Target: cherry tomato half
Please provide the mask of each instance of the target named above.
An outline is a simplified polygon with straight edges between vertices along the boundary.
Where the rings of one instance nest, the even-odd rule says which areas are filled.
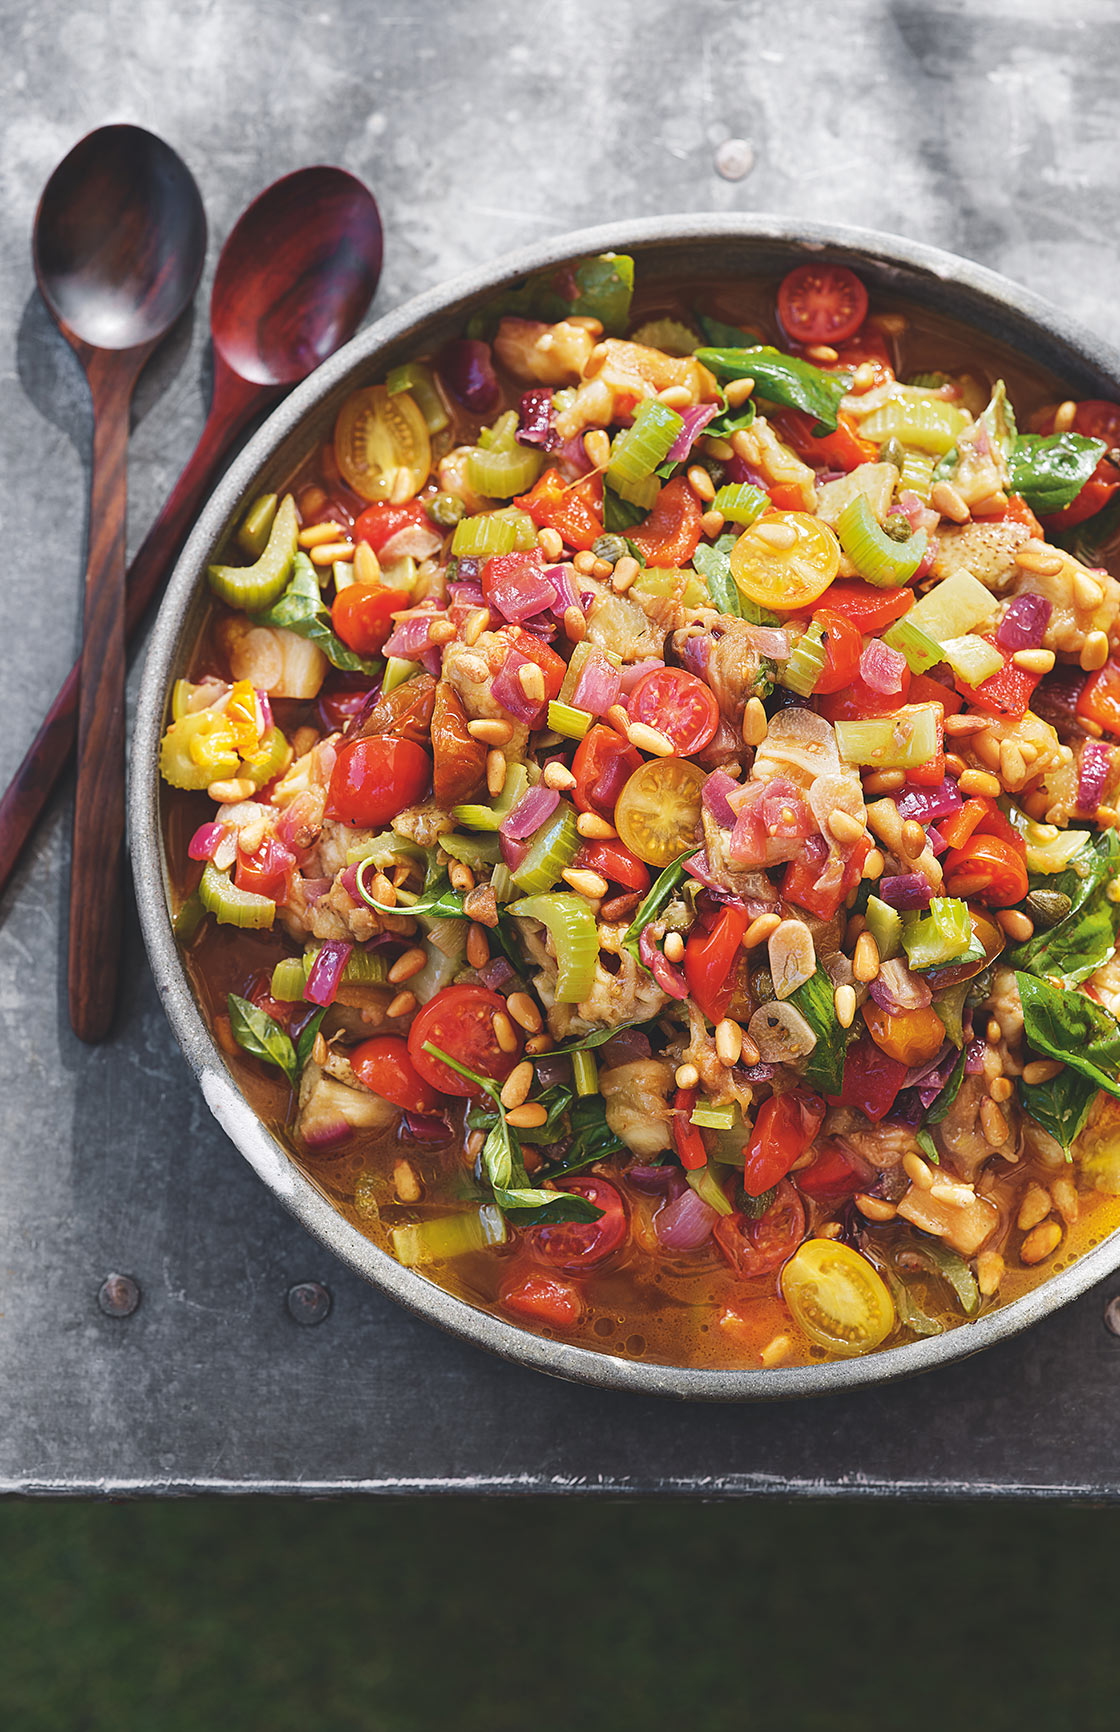
[[[340,472],[347,485],[367,501],[400,504],[416,495],[427,479],[431,466],[430,440],[424,416],[408,391],[390,396],[384,384],[358,390],[345,400],[335,425],[334,454]]]
[[[738,1277],[746,1280],[775,1273],[794,1252],[803,1239],[806,1228],[806,1212],[799,1193],[788,1180],[783,1179],[769,1208],[758,1219],[739,1212],[718,1219],[712,1233],[720,1250]]]
[[[858,675],[863,643],[859,627],[843,614],[831,608],[821,608],[814,613],[814,621],[824,628],[822,644],[827,659],[813,689],[814,695],[840,692],[852,683]]]
[[[564,1222],[545,1224],[527,1229],[524,1236],[533,1254],[542,1261],[564,1271],[577,1271],[596,1267],[614,1253],[625,1241],[628,1230],[628,1213],[623,1197],[614,1185],[599,1177],[587,1176],[562,1181],[558,1188],[585,1198],[601,1211],[599,1218],[589,1222]]]
[[[819,424],[811,415],[799,410],[784,410],[772,417],[772,423],[780,438],[807,464],[818,469],[838,469],[850,472],[863,463],[876,461],[878,445],[860,436],[855,418],[840,411],[835,431],[818,437],[815,431]]]
[[[237,888],[281,902],[287,900],[292,871],[298,861],[295,855],[273,836],[266,836],[252,855],[246,855],[238,848],[234,880]]]
[[[663,757],[645,761],[629,778],[615,804],[614,822],[623,843],[640,859],[660,871],[679,857],[690,845],[700,843],[701,792],[706,776],[697,765],[683,757]]]
[[[499,1295],[499,1303],[502,1309],[519,1320],[561,1331],[570,1331],[577,1327],[583,1315],[583,1302],[576,1288],[569,1283],[550,1277],[531,1275],[519,1279],[515,1278],[503,1285]]]
[[[737,983],[741,939],[751,921],[746,908],[730,905],[704,914],[688,938],[684,962],[684,972],[691,996],[705,1016],[714,1024],[726,1016]]]
[[[405,1039],[394,1035],[384,1035],[365,1040],[350,1053],[350,1063],[359,1080],[374,1093],[404,1110],[417,1113],[432,1113],[439,1106],[439,1096],[434,1088],[419,1075],[411,1059]]]
[[[683,566],[691,559],[700,541],[701,531],[702,506],[685,478],[680,476],[664,485],[650,514],[643,522],[629,532],[629,538],[643,551],[648,567],[675,568]]]
[[[412,604],[408,592],[385,588],[379,585],[352,583],[338,593],[332,605],[331,618],[334,631],[348,648],[361,656],[379,656],[394,628],[393,613],[406,609]]]
[[[430,521],[424,506],[417,499],[398,505],[381,502],[367,507],[356,519],[353,532],[355,541],[365,541],[376,554],[403,529],[414,526],[430,528]]]
[[[759,1109],[744,1158],[744,1185],[749,1195],[760,1196],[787,1175],[795,1163],[811,1146],[818,1133],[826,1112],[826,1103],[821,1097],[802,1087],[796,1087],[790,1091],[770,1097]]]
[[[782,281],[777,296],[778,317],[787,336],[793,341],[810,345],[820,344],[837,345],[853,337],[868,313],[868,293],[856,274],[842,266],[808,263],[791,271]]]
[[[677,754],[687,757],[696,754],[712,740],[718,728],[720,717],[718,702],[709,687],[695,675],[681,668],[663,667],[644,675],[631,692],[628,710],[631,719],[658,730],[670,740]]]
[[[612,817],[617,799],[630,777],[641,765],[643,761],[639,752],[611,727],[605,724],[596,724],[591,727],[576,751],[572,764],[572,771],[576,778],[573,798],[580,811],[597,813],[608,818]]]
[[[961,848],[949,852],[942,861],[946,894],[961,897],[978,896],[992,908],[1012,908],[1029,893],[1029,881],[1024,859],[1012,844],[998,836],[974,833]]]
[[[895,1326],[895,1312],[889,1290],[869,1261],[849,1246],[834,1240],[813,1238],[805,1241],[783,1269],[781,1279],[782,1293],[793,1315],[810,1339],[840,1356],[853,1357],[873,1350],[885,1340]]]
[[[846,1050],[842,1090],[839,1097],[830,1097],[841,1104],[856,1107],[874,1124],[882,1119],[892,1106],[907,1076],[908,1067],[884,1053],[867,1034],[862,1034],[855,1040],[850,1042]]]
[[[353,826],[372,827],[386,823],[423,796],[431,779],[431,761],[424,749],[409,739],[374,736],[342,744],[339,748],[330,783],[325,816]]]
[[[934,1058],[943,1046],[946,1038],[946,1028],[931,1006],[919,1007],[897,1013],[885,1011],[869,999],[862,1008],[862,1014],[872,1038],[882,1051],[908,1068],[914,1067]]]
[[[600,873],[610,881],[629,891],[643,893],[650,888],[650,875],[647,867],[620,842],[612,840],[586,842],[582,847],[575,863],[580,869],[589,869]]]
[[[840,545],[832,530],[813,516],[801,510],[770,511],[741,533],[730,554],[731,573],[742,594],[759,606],[786,614],[809,609],[830,587],[839,567]],[[770,533],[780,531],[792,538],[788,544],[776,545],[768,539]]]
[[[420,1077],[443,1095],[474,1097],[480,1092],[477,1086],[423,1050],[428,1042],[470,1070],[495,1082],[504,1082],[520,1058],[523,1037],[517,1026],[511,1022],[516,1045],[509,1053],[500,1046],[493,1024],[496,1014],[506,1015],[506,1003],[499,995],[479,985],[463,984],[443,987],[415,1016],[408,1037],[408,1053]]]

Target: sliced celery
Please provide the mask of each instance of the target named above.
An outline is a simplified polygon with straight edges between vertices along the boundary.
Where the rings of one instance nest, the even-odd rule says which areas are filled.
[[[632,426],[618,434],[613,443],[606,473],[607,482],[620,492],[650,477],[674,444],[684,427],[683,419],[677,412],[655,398],[646,398],[636,407]]]
[[[499,555],[517,550],[530,551],[536,544],[536,528],[527,513],[508,507],[495,512],[478,514],[463,518],[456,526],[452,542],[452,553],[457,556],[478,557]]]
[[[175,681],[172,689],[171,708],[172,721],[178,721],[188,714],[192,713],[191,700],[193,694],[197,688],[188,679],[180,678]]]
[[[393,1252],[400,1264],[411,1268],[427,1263],[442,1261],[505,1243],[509,1233],[504,1218],[496,1205],[488,1204],[459,1214],[434,1218],[393,1228],[391,1234]]]
[[[915,768],[935,758],[938,748],[938,725],[942,715],[942,706],[938,704],[903,705],[894,715],[857,721],[837,721],[834,726],[841,757],[848,763],[883,768]]]
[[[477,865],[496,865],[501,858],[499,840],[496,833],[467,835],[459,832],[440,835],[439,844],[450,857],[473,867]]]
[[[614,483],[614,491],[624,500],[644,512],[651,511],[660,494],[661,485],[655,474],[633,483],[625,482]]]
[[[385,956],[379,952],[367,951],[355,946],[348,956],[341,975],[342,982],[358,985],[380,985],[386,983],[388,970]],[[311,943],[306,949],[303,961],[305,976],[309,974],[322,945],[318,943]]]
[[[720,1215],[729,1217],[734,1211],[733,1206],[716,1177],[710,1163],[685,1173],[689,1185],[699,1197]],[[693,1123],[698,1122],[693,1114]]]
[[[788,661],[782,665],[776,676],[778,683],[802,696],[809,696],[813,691],[825,665],[826,657],[823,641],[825,626],[814,619],[798,641]]]
[[[513,881],[526,896],[533,897],[551,888],[571,864],[581,844],[574,815],[570,808],[562,806],[536,833],[521,863],[512,872]]]
[[[596,645],[589,638],[585,638],[573,647],[559,692],[557,701],[563,705],[568,705],[588,661],[593,654],[598,653]]]
[[[357,581],[354,574],[353,560],[333,561],[332,568],[333,580],[336,594],[351,586]]]
[[[277,601],[287,586],[297,551],[298,521],[294,499],[290,494],[285,496],[277,511],[263,551],[254,564],[242,568],[219,565],[208,566],[208,578],[212,591],[231,607],[251,612],[259,612]]]
[[[698,1100],[690,1115],[690,1122],[700,1127],[726,1131],[733,1130],[735,1123],[735,1108],[732,1103],[717,1105],[703,1098]]]
[[[897,956],[901,948],[902,921],[899,912],[875,895],[869,895],[865,915],[867,928],[875,939],[880,959],[885,962]]]
[[[303,957],[285,957],[274,966],[269,991],[272,998],[280,1002],[297,1002],[302,1000],[306,976]]]
[[[475,830],[496,831],[502,820],[520,800],[528,787],[528,773],[524,764],[516,762],[508,765],[502,791],[489,807],[479,804],[465,804],[454,806],[451,813],[457,821]]]
[[[907,621],[920,629],[936,642],[943,643],[945,639],[961,636],[993,617],[997,605],[990,592],[969,572],[961,570],[944,579],[914,604],[906,616]]]
[[[914,576],[925,555],[928,537],[924,528],[912,534],[906,542],[900,543],[891,539],[876,520],[865,493],[858,493],[845,506],[837,521],[837,532],[840,543],[862,577],[879,587],[898,588]]]
[[[382,696],[387,695],[422,671],[420,664],[394,656],[389,656],[386,661],[382,684]]]
[[[417,561],[411,556],[406,556],[381,566],[378,582],[386,588],[400,591],[411,592],[416,584],[418,573]]]
[[[599,1093],[598,1071],[593,1052],[585,1048],[571,1054],[573,1080],[576,1096],[589,1097]]]
[[[548,727],[556,733],[564,737],[579,740],[583,739],[594,719],[591,713],[567,704],[550,700],[548,708]]]
[[[504,904],[510,902],[515,894],[512,875],[508,866],[503,862],[498,863],[493,870],[490,881],[497,902]]]
[[[258,790],[286,772],[293,759],[293,750],[283,733],[274,726],[264,736],[257,751],[242,762],[239,772],[253,781],[254,790]]]
[[[931,458],[922,453],[912,449],[905,449],[903,462],[897,484],[897,491],[900,495],[905,491],[913,492],[921,501],[928,504],[933,483],[934,462]]]
[[[407,859],[426,862],[428,857],[427,851],[415,843],[390,829],[373,836],[364,842],[352,844],[347,848],[346,861],[348,865],[359,864],[371,858],[378,868],[384,870]]]
[[[912,673],[922,673],[945,658],[942,646],[916,625],[909,614],[894,623],[881,634],[883,641],[904,656]]]
[[[628,340],[638,345],[655,348],[671,356],[683,358],[692,355],[701,340],[692,329],[676,319],[667,316],[647,321],[632,332]]]
[[[475,448],[469,455],[466,466],[468,483],[477,492],[488,497],[508,499],[527,491],[538,478],[544,463],[544,454],[533,447],[516,446],[510,450]]]
[[[973,633],[945,640],[942,645],[943,655],[955,674],[968,685],[977,686],[992,675],[999,672],[1004,667],[1004,657],[997,648]]]
[[[272,928],[277,905],[271,899],[240,889],[231,882],[228,873],[222,872],[211,861],[206,864],[199,887],[199,895],[204,907],[216,917],[218,923],[252,930]]]
[[[504,451],[514,449],[519,416],[516,411],[510,410],[503,413],[496,422],[480,431],[478,442],[480,448],[489,451]]]
[[[413,361],[391,369],[386,378],[386,389],[390,397],[405,391],[409,392],[420,409],[430,435],[438,433],[449,425],[449,415],[440,395],[430,368],[423,362]]]
[[[224,713],[209,709],[183,715],[169,726],[160,743],[159,765],[161,776],[173,787],[185,790],[204,790],[212,781],[228,779],[238,773],[240,765],[232,728]]]
[[[546,927],[550,935],[558,966],[555,995],[557,1002],[577,1004],[588,996],[594,982],[598,950],[597,930],[595,917],[586,899],[571,893],[555,893],[531,895],[510,905],[509,912],[513,915],[538,920]],[[515,882],[520,878],[515,871]]]
[[[249,558],[255,560],[259,558],[265,549],[278,506],[278,496],[272,492],[257,498],[243,520],[237,534],[238,545]]]
[[[891,436],[899,438],[903,444],[935,456],[942,456],[951,449],[959,436],[972,422],[968,413],[943,398],[914,387],[895,386],[888,400],[861,420],[860,429],[861,435],[880,444]]]
[[[966,957],[972,946],[972,927],[967,904],[960,898],[942,897],[932,899],[927,913],[906,913],[902,919],[902,942],[911,968],[922,969],[948,964]]]
[[[770,498],[764,490],[750,483],[723,485],[716,493],[711,506],[727,520],[745,527],[757,520],[770,505]]]

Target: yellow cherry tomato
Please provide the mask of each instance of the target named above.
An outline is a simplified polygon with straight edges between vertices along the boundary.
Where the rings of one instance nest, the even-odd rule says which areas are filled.
[[[945,1026],[931,1006],[915,1008],[896,1013],[887,1012],[868,998],[863,1007],[863,1016],[873,1040],[887,1056],[909,1067],[920,1065],[936,1056],[946,1039]]]
[[[689,846],[698,845],[701,837],[701,790],[707,776],[690,761],[673,756],[649,760],[634,771],[620,793],[615,807],[614,822],[622,843],[645,863],[660,869],[674,862]]]
[[[796,1321],[811,1340],[843,1358],[866,1354],[881,1345],[895,1325],[895,1311],[888,1288],[868,1260],[847,1245],[829,1239],[813,1238],[804,1241],[782,1270],[780,1279],[783,1295]]]
[[[730,555],[731,572],[738,587],[747,598],[766,609],[791,612],[805,609],[819,599],[837,575],[840,555],[839,541],[829,527],[806,512],[768,512],[741,534]]]
[[[334,440],[335,459],[346,484],[367,501],[400,503],[414,497],[427,480],[431,466],[431,450],[429,434],[423,414],[408,391],[391,395],[381,384],[354,392],[344,403],[336,421]]]

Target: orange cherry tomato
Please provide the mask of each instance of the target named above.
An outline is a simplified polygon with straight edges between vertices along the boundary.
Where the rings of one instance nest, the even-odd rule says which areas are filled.
[[[577,780],[572,798],[580,811],[597,813],[608,818],[612,816],[617,799],[631,776],[644,762],[638,751],[609,725],[594,724],[576,750],[571,769]]]
[[[854,272],[842,266],[814,262],[802,265],[789,272],[780,285],[777,297],[777,311],[783,330],[792,341],[807,345],[843,343],[854,337],[868,314],[868,298],[866,288]]]
[[[931,1007],[916,1008],[898,1013],[887,1012],[869,999],[863,1006],[863,1016],[873,1040],[887,1056],[910,1068],[934,1058],[946,1040],[946,1030],[940,1018]]]
[[[556,530],[568,546],[586,552],[603,533],[603,496],[601,475],[595,474],[573,485],[566,482],[558,469],[550,468],[543,473],[530,493],[517,497],[513,503],[527,512],[538,527],[550,527]]]
[[[417,1012],[408,1035],[408,1053],[419,1076],[440,1094],[471,1097],[479,1094],[478,1086],[424,1050],[428,1042],[470,1070],[495,1082],[504,1082],[520,1058],[523,1036],[515,1023],[510,1023],[516,1043],[509,1053],[499,1044],[493,1021],[496,1015],[507,1015],[505,999],[481,985],[465,984],[444,987]]]
[[[338,593],[332,605],[331,614],[333,630],[348,648],[361,656],[379,656],[394,628],[393,613],[406,609],[411,605],[411,597],[407,592],[366,584],[352,583]]]
[[[814,695],[841,692],[857,678],[863,645],[860,629],[842,613],[830,608],[821,608],[814,613],[814,621],[824,627],[822,642],[826,657],[825,664],[813,689]]]
[[[331,775],[325,816],[357,827],[374,827],[388,822],[407,807],[417,802],[429,788],[432,761],[422,747],[407,739],[374,736],[342,744]]]
[[[438,1109],[440,1098],[435,1089],[419,1075],[410,1057],[406,1040],[396,1035],[381,1035],[364,1041],[350,1053],[350,1063],[359,1080],[376,1095],[407,1111],[418,1113],[430,1113]]]
[[[942,861],[946,894],[959,897],[978,896],[991,907],[1002,908],[1013,907],[1028,894],[1029,884],[1025,861],[1010,843],[997,836],[975,834],[960,848],[951,851]]]
[[[629,532],[629,537],[642,551],[649,567],[672,568],[683,566],[690,560],[700,541],[702,510],[701,504],[684,477],[678,476],[663,487],[651,512],[645,521]]]
[[[667,666],[650,672],[639,681],[631,693],[628,709],[630,718],[658,730],[670,740],[677,754],[687,756],[696,754],[711,741],[717,730],[720,718],[718,702],[709,687],[695,675],[684,669]]]

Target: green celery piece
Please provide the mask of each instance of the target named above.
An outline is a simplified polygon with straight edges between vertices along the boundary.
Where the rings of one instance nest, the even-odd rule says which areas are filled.
[[[970,633],[962,636],[947,639],[942,643],[943,658],[950,666],[954,674],[967,684],[975,687],[1002,670],[1006,661],[999,649],[976,634]]]
[[[770,505],[769,497],[762,489],[750,483],[728,484],[719,488],[712,503],[712,508],[720,513],[726,520],[745,527],[756,521]]]
[[[925,529],[918,530],[904,543],[894,542],[879,525],[864,494],[859,493],[843,508],[837,523],[837,534],[841,545],[861,576],[878,587],[897,588],[908,582],[915,574],[925,555],[928,539]]]
[[[531,897],[551,888],[571,864],[581,844],[574,815],[569,807],[563,806],[536,832],[522,861],[512,872],[513,881],[524,894]]]
[[[1035,1051],[1073,1067],[1108,1092],[1120,1099],[1120,1025],[1115,1017],[1077,990],[1060,990],[1024,972],[1015,973],[1023,1007],[1026,1042]]]
[[[512,916],[536,919],[546,927],[552,939],[558,967],[556,991],[556,1002],[577,1004],[588,996],[594,982],[598,951],[597,927],[594,914],[586,900],[574,894],[556,892],[529,896],[510,905],[509,912]]]
[[[473,867],[482,864],[490,866],[497,865],[501,858],[499,840],[496,833],[468,834],[454,832],[440,835],[439,842],[443,850],[453,858]]]
[[[929,636],[906,615],[891,624],[889,628],[880,634],[884,642],[904,656],[912,673],[922,674],[943,659],[944,653],[941,645]]]
[[[270,899],[239,888],[233,884],[227,872],[220,871],[212,861],[207,861],[199,886],[199,893],[203,906],[214,915],[218,923],[251,930],[270,929],[274,922],[277,904]]]
[[[696,351],[696,359],[721,379],[754,378],[757,394],[765,400],[809,413],[827,432],[835,431],[840,404],[850,384],[851,374],[842,372],[827,372],[798,357],[789,356],[770,346],[758,345],[753,347],[705,348]]]
[[[967,905],[962,899],[949,897],[934,897],[927,913],[911,912],[902,916],[902,942],[911,969],[926,969],[964,959],[972,947],[972,928]]]
[[[420,664],[395,656],[391,656],[386,659],[384,676],[382,682],[382,695],[386,696],[399,686],[404,684],[421,671]]]
[[[280,730],[274,726],[264,736],[257,751],[242,761],[241,772],[253,782],[254,790],[259,790],[288,768],[294,754],[289,742]]]
[[[729,1131],[734,1128],[736,1116],[734,1104],[715,1105],[709,1100],[702,1099],[697,1102],[690,1115],[690,1122],[702,1128]]]
[[[509,499],[528,490],[539,477],[544,461],[543,453],[531,447],[520,446],[513,450],[473,449],[467,460],[467,478],[471,486],[477,493],[494,498]]]
[[[599,1094],[599,1086],[597,1064],[590,1051],[580,1050],[572,1054],[572,1063],[573,1081],[576,1095],[580,1097],[590,1097]]]
[[[608,481],[623,497],[627,497],[627,489],[653,476],[653,472],[665,457],[683,429],[683,419],[676,411],[654,398],[646,398],[637,406],[631,426],[616,435],[606,473]],[[635,504],[645,501],[634,499]]]
[[[302,1000],[306,976],[303,957],[284,957],[274,966],[269,991],[271,997],[279,1002],[297,1002]]]
[[[500,793],[489,806],[470,803],[457,805],[452,808],[452,815],[458,822],[476,830],[497,831],[503,818],[509,814],[528,789],[528,774],[525,764],[514,762],[508,765],[504,784]]]
[[[915,603],[905,618],[938,643],[974,630],[993,618],[996,604],[992,595],[971,573],[961,570],[944,579]]]
[[[466,1210],[458,1214],[428,1219],[393,1228],[390,1235],[394,1254],[398,1262],[409,1268],[452,1259],[476,1251],[504,1244],[510,1235],[502,1212],[494,1204],[486,1204],[476,1210]]]
[[[276,514],[279,501],[276,493],[267,493],[258,497],[251,506],[237,532],[237,544],[247,556],[254,561],[260,558],[265,549]]]
[[[184,947],[189,946],[206,917],[206,910],[196,889],[186,898],[173,918],[173,931],[176,941]]]
[[[386,390],[390,396],[405,392],[410,393],[423,415],[430,435],[441,432],[449,425],[449,414],[437,387],[432,370],[423,361],[412,361],[391,369],[386,378]]]
[[[826,654],[823,644],[825,625],[814,619],[797,641],[789,658],[781,667],[776,679],[777,683],[804,697],[811,695],[825,666]]]
[[[1013,442],[1010,457],[1010,484],[1012,491],[1021,495],[1035,512],[1043,516],[1057,512],[1072,504],[1096,469],[1107,448],[1105,441],[1069,432],[1047,436],[1030,434],[1020,435]]]
[[[857,721],[838,720],[834,726],[841,757],[848,763],[878,768],[915,768],[933,759],[937,752],[941,706],[929,703],[902,706],[892,715]]]
[[[173,787],[189,791],[204,790],[214,781],[227,779],[239,773],[240,761],[233,740],[231,726],[223,713],[210,708],[185,715],[172,723],[161,738],[159,758],[160,775]],[[196,761],[195,752],[200,754],[202,762]]]
[[[554,732],[571,739],[582,740],[588,731],[594,719],[591,713],[567,704],[552,700],[548,706],[548,727]]]
[[[956,440],[972,423],[967,412],[944,399],[916,387],[896,386],[887,400],[862,420],[860,429],[863,436],[880,444],[895,436],[903,443],[946,461],[954,450]]]
[[[507,507],[500,510],[462,518],[455,528],[451,550],[455,556],[482,557],[505,554],[516,550],[527,551],[536,545],[536,529],[527,513],[513,507]]]
[[[900,913],[872,893],[868,897],[865,915],[868,930],[875,939],[880,961],[890,960],[898,956],[902,943],[901,935],[902,921]]]
[[[685,1176],[690,1188],[711,1208],[724,1218],[734,1213],[734,1207],[712,1170],[710,1162],[702,1166],[688,1171]],[[692,1123],[704,1123],[697,1120],[694,1114]]]
[[[276,512],[265,547],[253,565],[241,568],[215,564],[208,567],[208,578],[211,589],[227,605],[243,611],[254,612],[269,606],[280,598],[288,584],[298,550],[298,522],[294,498],[290,494],[285,496]]]

